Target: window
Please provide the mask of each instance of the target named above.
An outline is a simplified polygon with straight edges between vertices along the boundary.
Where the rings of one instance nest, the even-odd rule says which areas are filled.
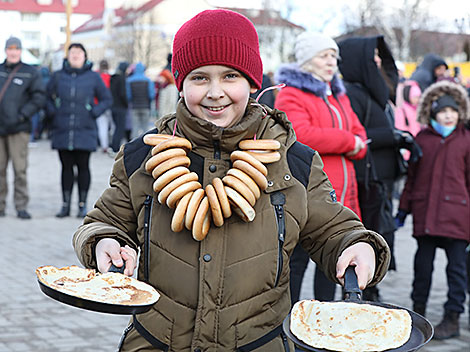
[[[22,21],[29,22],[35,22],[39,20],[39,14],[37,13],[21,13],[21,17]]]
[[[40,5],[47,6],[52,4],[53,0],[37,0],[38,5]]]
[[[25,40],[32,41],[39,41],[40,39],[40,32],[28,31],[23,31],[23,37]]]

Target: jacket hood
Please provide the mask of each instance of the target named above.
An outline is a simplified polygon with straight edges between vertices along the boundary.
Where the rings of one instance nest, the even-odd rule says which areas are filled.
[[[127,62],[120,62],[118,66],[117,71],[118,71],[122,74],[124,74],[126,71],[129,65]]]
[[[448,66],[443,58],[436,54],[431,53],[426,55],[425,55],[422,62],[419,66],[420,69],[423,69],[429,72],[434,76],[434,69],[439,66],[444,65],[448,68]]]
[[[134,70],[134,74],[140,75],[144,74],[145,70],[145,66],[140,62],[138,62],[135,67]]]
[[[451,95],[459,106],[459,122],[470,120],[470,103],[467,92],[461,85],[448,81],[444,80],[433,84],[426,89],[423,93],[420,100],[417,111],[417,118],[419,122],[426,125],[430,125],[432,103],[440,97],[444,95]]]
[[[325,98],[327,95],[327,90],[328,84],[317,79],[311,74],[302,70],[298,64],[284,64],[286,65],[281,65],[275,76],[275,81],[278,83],[284,83],[289,86],[297,88],[301,90],[313,93],[317,96]],[[336,73],[331,82],[331,90],[334,96],[345,94],[345,88],[343,83]]]
[[[355,37],[346,39],[338,43],[340,50],[340,55],[343,59],[339,64],[339,68],[343,78],[347,82],[361,84],[376,101],[384,108],[390,96],[389,90],[381,72],[374,61],[374,51],[377,47],[382,63],[382,67],[393,87],[396,88],[398,81],[398,72],[391,52],[384,40],[384,36],[376,36],[372,37]]]

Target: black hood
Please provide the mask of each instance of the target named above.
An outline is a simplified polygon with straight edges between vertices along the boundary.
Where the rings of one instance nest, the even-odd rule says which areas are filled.
[[[390,97],[389,89],[383,77],[374,60],[374,52],[376,47],[379,51],[379,55],[382,61],[382,67],[390,82],[394,90],[398,82],[398,74],[393,57],[390,50],[384,40],[384,36],[375,36],[373,37],[355,37],[346,39],[338,43],[342,60],[339,64],[339,68],[344,80],[350,83],[358,83],[362,85],[374,99],[384,108]]]

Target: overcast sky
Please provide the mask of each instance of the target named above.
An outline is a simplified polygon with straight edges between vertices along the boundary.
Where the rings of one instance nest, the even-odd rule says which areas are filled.
[[[353,7],[355,3],[359,3],[361,0],[331,0],[327,1],[321,0],[290,0],[294,3],[295,9],[291,16],[291,20],[297,24],[301,25],[308,29],[317,30],[323,29],[328,35],[335,36],[340,34],[340,27],[346,14],[344,13],[345,5]],[[451,29],[454,29],[453,20],[457,17],[466,16],[468,21],[470,14],[470,6],[467,0],[430,0],[431,5],[429,6],[430,14],[448,22]],[[263,1],[261,0],[206,0],[211,4],[217,6],[246,7],[260,7]],[[272,1],[273,5],[283,3],[283,0]],[[393,4],[399,3],[394,0]],[[325,27],[324,23],[328,23]],[[386,1],[384,3],[391,3]]]

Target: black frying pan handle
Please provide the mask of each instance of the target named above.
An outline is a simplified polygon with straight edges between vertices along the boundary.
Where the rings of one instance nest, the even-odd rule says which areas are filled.
[[[111,264],[110,269],[109,267],[108,272],[115,272],[119,273],[124,274],[125,266],[125,264],[124,263],[121,267],[117,267],[113,264]]]
[[[355,272],[355,267],[353,266],[349,266],[346,270],[344,278],[344,282],[345,300],[348,301],[360,301],[362,297],[362,292],[359,287],[358,285],[357,276]]]

